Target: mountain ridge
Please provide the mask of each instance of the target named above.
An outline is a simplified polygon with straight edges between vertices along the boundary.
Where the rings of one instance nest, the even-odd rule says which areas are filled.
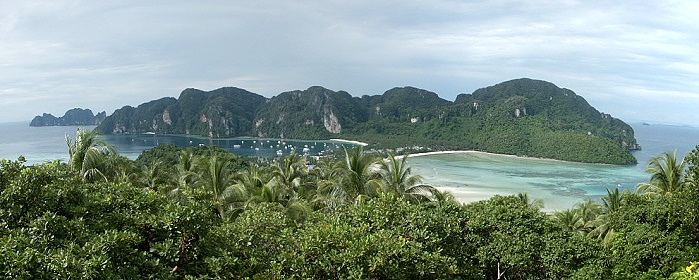
[[[125,106],[106,118],[96,129],[102,133],[145,133],[192,134],[213,137],[237,137],[244,136],[278,138],[316,139],[347,138],[367,142],[378,148],[393,148],[419,146],[442,150],[465,149],[575,161],[622,164],[634,164],[637,160],[626,150],[638,147],[631,126],[618,119],[598,111],[573,91],[545,81],[522,78],[508,81],[479,89],[470,94],[461,94],[453,101],[442,99],[436,93],[413,87],[395,87],[379,95],[355,97],[344,91],[335,91],[319,86],[312,86],[305,90],[288,91],[269,98],[236,87],[226,87],[207,92],[190,88],[183,91],[178,98],[164,98],[144,103],[137,107]]]

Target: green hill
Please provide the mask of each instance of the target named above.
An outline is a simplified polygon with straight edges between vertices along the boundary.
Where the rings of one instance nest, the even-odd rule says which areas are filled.
[[[464,149],[583,162],[622,164],[633,164],[637,161],[627,150],[637,148],[633,129],[622,121],[600,112],[588,104],[584,98],[567,89],[560,88],[550,82],[528,79],[517,79],[477,90],[471,94],[460,94],[454,102],[442,99],[435,93],[412,87],[394,88],[381,95],[354,97],[343,91],[334,91],[317,86],[304,90],[285,92],[269,99],[239,88],[223,88],[209,92],[192,89],[185,89],[178,99],[166,98],[145,103],[135,108],[127,106],[107,117],[97,129],[103,133],[141,133],[146,132],[201,135],[211,137],[253,136],[258,137],[309,139],[347,138],[370,143],[374,148],[425,147],[435,150],[455,150]]]
[[[273,97],[267,102],[261,106],[256,115],[254,128],[255,136],[264,137],[284,138],[315,139],[331,138],[335,135],[353,127],[358,123],[366,122],[366,112],[349,93],[342,91],[336,92],[318,86],[314,86],[304,91],[297,91],[285,92]]]
[[[212,137],[224,137],[247,136],[252,135],[252,121],[258,108],[267,98],[238,88],[227,87],[208,92],[195,89],[185,89],[178,99],[168,97],[142,104],[135,108],[127,106],[117,110],[103,121],[96,129],[104,134],[119,133],[142,133],[149,132],[169,134],[191,134]]]

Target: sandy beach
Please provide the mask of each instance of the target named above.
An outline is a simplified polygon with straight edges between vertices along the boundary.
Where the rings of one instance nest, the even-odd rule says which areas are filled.
[[[514,155],[493,153],[480,151],[470,150],[460,150],[458,151],[440,151],[428,152],[412,154],[406,155],[409,157],[416,157],[437,155],[448,154],[477,154],[499,156],[526,159],[538,160],[560,162],[569,162],[567,161],[546,158],[532,157],[520,156]],[[398,159],[402,159],[403,155],[395,157]]]
[[[338,142],[351,144],[363,146],[367,146],[369,144],[362,142],[357,141],[342,139],[330,139],[328,140]]]
[[[451,172],[443,167],[438,168],[422,169],[423,183],[427,183],[442,191],[450,191],[460,203],[469,203],[489,199],[495,195],[513,195],[522,192],[526,192],[533,198],[539,198],[548,200],[551,196],[550,191],[537,188],[522,187],[521,183],[513,183],[517,180],[510,176],[501,176],[496,173],[483,174],[479,171],[473,171],[471,177],[463,178],[454,178],[452,174],[467,174],[462,171]],[[574,164],[574,163],[553,159],[529,157],[484,152],[480,151],[464,150],[466,151],[440,151],[411,154],[407,155],[409,158],[418,157],[424,157],[437,155],[462,154],[469,154],[475,156],[481,155],[526,160],[523,162],[517,161],[510,163],[514,166],[525,165],[521,167],[513,167],[523,171],[534,163],[528,164],[525,162],[531,160],[542,164],[546,162],[553,163],[557,162]],[[551,208],[546,207],[542,210],[549,212],[555,210],[565,209],[569,208],[568,206],[562,207],[549,201]],[[543,179],[538,183],[543,183],[547,181]],[[401,158],[404,156],[399,156],[396,158]],[[480,163],[478,167],[483,167]],[[582,166],[591,166],[585,164]],[[412,171],[416,171],[414,167]]]

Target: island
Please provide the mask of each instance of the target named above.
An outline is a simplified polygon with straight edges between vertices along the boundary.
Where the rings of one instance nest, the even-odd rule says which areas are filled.
[[[99,125],[106,117],[106,113],[104,110],[96,115],[89,109],[75,108],[69,110],[61,117],[56,117],[49,113],[44,113],[40,116],[35,116],[31,122],[30,126],[38,127],[43,126],[68,126],[91,125]]]
[[[95,129],[104,134],[133,133],[180,134],[200,135],[214,138],[223,137],[259,137],[289,139],[326,139],[341,138],[369,143],[369,148],[390,149],[410,147],[421,147],[431,151],[472,150],[495,153],[593,163],[624,164],[635,164],[636,160],[628,150],[638,148],[632,127],[609,114],[598,111],[583,98],[571,90],[559,87],[551,82],[522,78],[479,89],[470,94],[461,94],[453,101],[442,99],[436,93],[413,87],[397,87],[378,95],[353,96],[346,91],[335,91],[318,86],[282,93],[270,98],[239,88],[227,87],[207,92],[190,88],[181,92],[179,98],[167,97],[144,103],[136,107],[125,106],[104,119]]]

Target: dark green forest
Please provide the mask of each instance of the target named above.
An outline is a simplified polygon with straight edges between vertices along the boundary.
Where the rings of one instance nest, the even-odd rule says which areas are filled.
[[[137,160],[126,159],[100,141],[94,132],[79,130],[74,139],[67,137],[70,159],[26,166],[23,158],[0,161],[0,279],[444,279],[699,279],[699,146],[683,158],[671,153],[659,155],[648,164],[649,181],[632,193],[611,188],[601,201],[587,200],[564,212],[542,213],[541,202],[522,193],[514,196],[495,196],[488,200],[460,205],[451,194],[423,184],[420,177],[411,174],[406,158],[382,157],[356,148],[317,162],[295,155],[274,159],[242,158],[215,147],[190,147],[160,146],[144,152]]]
[[[620,164],[636,164],[636,160],[627,149],[638,149],[633,129],[627,123],[596,110],[582,97],[569,90],[544,81],[528,79],[517,79],[477,90],[471,94],[461,94],[453,102],[440,98],[436,93],[412,87],[397,87],[378,95],[355,97],[344,91],[334,91],[318,86],[287,92],[268,98],[237,88],[228,87],[206,92],[194,89],[185,89],[178,98],[164,98],[144,103],[136,107],[125,106],[106,118],[96,129],[104,134],[121,133],[151,133],[200,135],[208,137],[259,137],[316,140],[342,138],[366,142],[374,149],[388,149],[420,147],[430,150],[475,150],[523,156],[539,157],[581,162]]]

